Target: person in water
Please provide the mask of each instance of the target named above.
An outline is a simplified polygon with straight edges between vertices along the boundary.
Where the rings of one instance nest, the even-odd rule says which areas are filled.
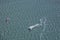
[[[8,25],[10,18],[8,17],[6,17],[6,20],[5,20]]]

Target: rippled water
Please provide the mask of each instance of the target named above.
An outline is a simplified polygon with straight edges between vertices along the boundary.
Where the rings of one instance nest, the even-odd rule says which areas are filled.
[[[60,24],[59,26],[60,22],[60,0],[0,0],[0,40],[60,40]],[[46,22],[47,25],[45,26],[43,25],[42,27],[38,27],[34,29],[30,32],[28,31],[28,27],[35,24],[40,23],[39,19],[40,21],[40,18],[43,18],[44,16],[47,20],[47,24]],[[9,20],[7,22],[9,23],[6,23],[6,19],[8,16]],[[46,27],[44,32],[41,30],[45,29],[43,28]]]

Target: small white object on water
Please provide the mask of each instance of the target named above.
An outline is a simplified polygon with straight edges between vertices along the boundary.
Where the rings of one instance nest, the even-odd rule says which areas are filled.
[[[27,29],[30,30],[31,30],[36,27],[40,25],[41,24],[36,24],[31,26]]]
[[[42,27],[43,22],[42,18],[41,20],[40,18],[40,24]]]
[[[32,30],[34,28],[38,26],[41,26],[47,22],[45,21],[47,21],[45,17],[40,19],[40,23],[38,24],[33,25],[28,28],[28,30]]]

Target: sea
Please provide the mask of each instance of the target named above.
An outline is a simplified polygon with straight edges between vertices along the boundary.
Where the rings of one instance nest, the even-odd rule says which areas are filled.
[[[60,40],[60,0],[0,0],[0,40]],[[29,27],[34,25],[37,24],[41,24],[39,23],[43,22],[42,26],[40,26],[33,28],[31,31],[27,29],[29,28]],[[40,21],[40,19],[44,19],[43,20],[44,21]],[[44,20],[45,19],[46,19],[46,23]]]

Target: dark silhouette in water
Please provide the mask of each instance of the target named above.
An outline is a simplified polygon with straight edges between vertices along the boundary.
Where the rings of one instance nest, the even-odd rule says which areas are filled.
[[[31,30],[29,27],[28,29],[29,33]]]
[[[8,24],[10,19],[11,18],[7,17],[6,18],[5,22]]]

